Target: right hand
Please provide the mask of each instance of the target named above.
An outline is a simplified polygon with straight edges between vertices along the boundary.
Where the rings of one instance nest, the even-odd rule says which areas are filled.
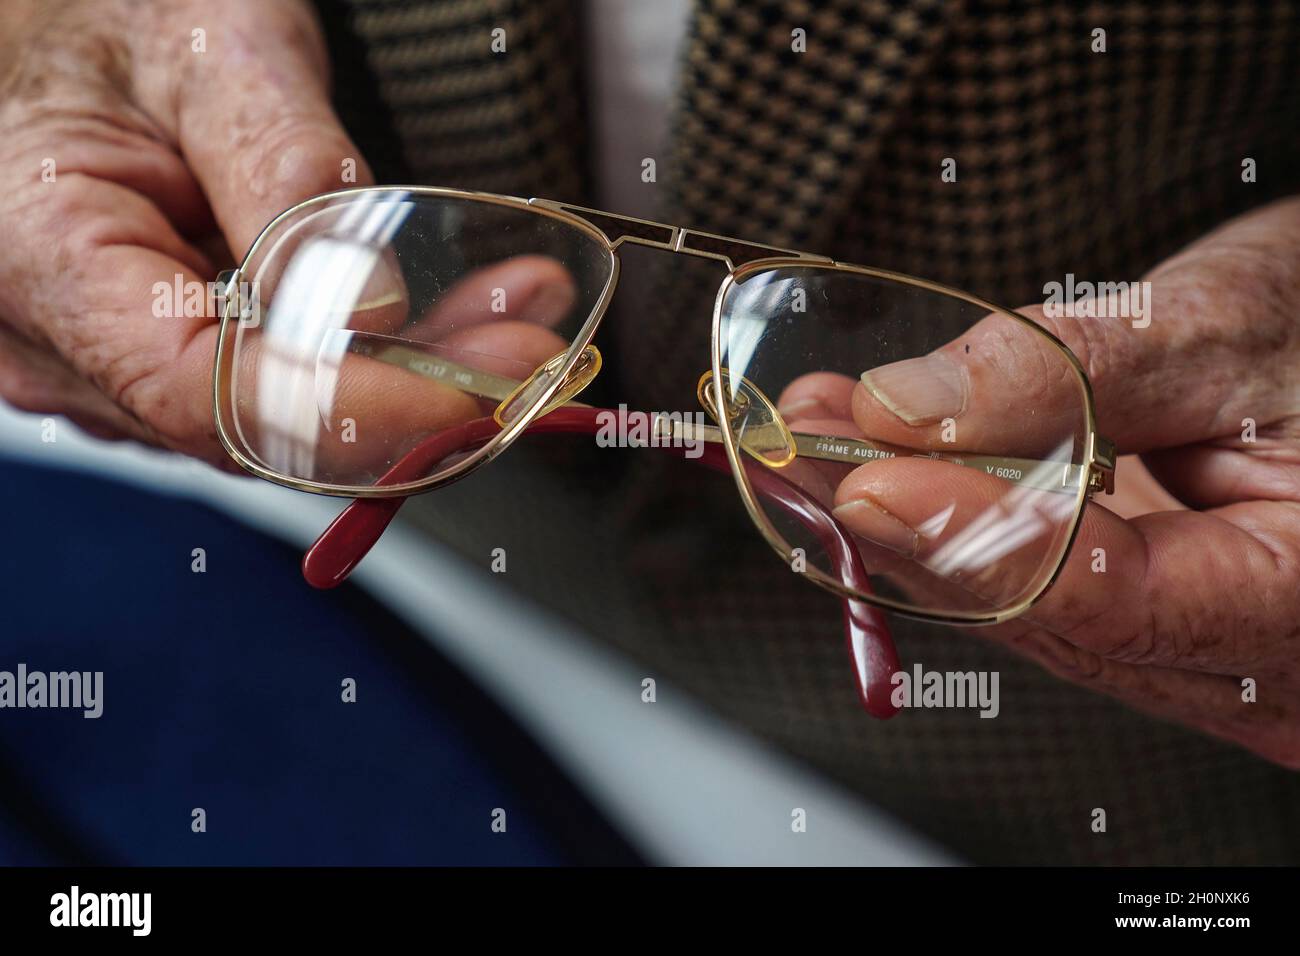
[[[304,0],[179,0],[167,3],[114,0],[5,0],[0,42],[0,236],[0,398],[22,410],[66,415],[95,435],[141,439],[224,465],[229,463],[214,434],[211,388],[217,324],[214,316],[155,318],[152,308],[155,282],[206,282],[247,248],[272,216],[307,197],[342,187],[345,160],[354,160],[356,184],[369,184],[372,175],[330,108],[326,49],[312,9]],[[197,30],[203,30],[204,52],[195,52]]]

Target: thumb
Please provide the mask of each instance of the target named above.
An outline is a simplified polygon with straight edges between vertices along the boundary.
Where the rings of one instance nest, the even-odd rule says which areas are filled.
[[[1300,248],[1300,202],[1280,204],[1222,227],[1127,288],[1082,303],[1034,305],[1018,313],[1054,336],[1074,354],[1092,385],[1099,429],[1127,453],[1144,452],[1239,434],[1245,417],[1269,422],[1295,412],[1296,394],[1283,383],[1293,379],[1297,344],[1292,321],[1280,304],[1300,295],[1300,270],[1266,271],[1285,247]],[[961,446],[996,451],[1009,440],[1021,446],[1063,435],[1078,418],[1079,384],[1051,342],[1003,313],[994,313],[931,354],[868,370],[854,396],[854,417],[866,433],[913,447],[940,448],[944,419],[955,420]]]
[[[334,113],[328,99],[328,63],[322,36],[312,13],[305,3],[231,5],[229,15],[210,25],[205,52],[191,54],[185,69],[171,72],[176,105],[174,136],[207,196],[230,250],[241,258],[265,225],[281,211],[312,196],[351,184],[370,185],[373,176]]]

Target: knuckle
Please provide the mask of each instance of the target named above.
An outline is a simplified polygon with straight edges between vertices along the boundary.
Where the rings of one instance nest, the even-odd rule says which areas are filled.
[[[1014,645],[1056,676],[1081,685],[1097,684],[1103,681],[1107,666],[1106,661],[1100,656],[1074,644],[1042,628],[1034,628],[1013,641]]]
[[[80,256],[88,253],[106,241],[106,227],[111,226],[110,218],[99,208],[94,181],[88,176],[77,173],[67,173],[60,176],[55,188],[34,189],[17,212],[27,221],[23,231],[30,237],[27,245],[33,252],[38,248],[51,258],[50,266],[60,274]]]
[[[1023,390],[1020,397],[1027,405],[1051,407],[1054,399],[1060,392],[1063,376],[1071,374],[1070,369],[1061,359],[1058,351],[1045,341],[1032,343],[1034,347],[1026,349],[1026,334],[1023,326],[1009,320],[993,326],[994,346],[988,358],[1003,380],[1015,382],[1018,389]]]
[[[1050,632],[1069,645],[1106,660],[1123,664],[1141,664],[1154,662],[1163,646],[1156,616],[1151,609],[1154,605],[1150,598],[1139,602],[1129,593],[1098,595],[1061,591],[1053,595],[1054,609],[1051,613]],[[1135,606],[1146,608],[1146,614],[1134,611]]]
[[[212,450],[219,447],[210,406],[211,378],[199,378],[185,372],[188,366],[183,358],[176,361],[161,360],[155,355],[146,356],[137,355],[113,368],[112,392],[108,392],[113,402],[131,415],[149,435],[152,442],[207,458]],[[195,345],[206,345],[206,340],[196,340]]]
[[[1099,655],[1073,645],[1066,644],[1062,652],[1058,656],[1063,675],[1079,684],[1103,684],[1107,668],[1106,660]]]
[[[1108,331],[1107,321],[1078,316],[1034,314],[1034,319],[1063,342],[1079,362],[1090,379],[1095,382],[1107,379],[1113,369],[1115,358],[1112,335]]]
[[[193,434],[180,410],[174,390],[168,387],[156,370],[137,370],[132,374],[117,377],[110,394],[112,401],[136,419],[153,443],[186,449],[202,436]]]
[[[254,200],[274,200],[289,191],[301,192],[305,195],[333,188],[339,183],[339,159],[350,154],[342,134],[328,127],[316,116],[280,116],[244,135],[236,145],[235,174]]]
[[[312,5],[308,0],[290,0],[269,4],[262,0],[227,0],[228,5],[223,19],[237,35],[246,35],[271,41],[277,47],[309,50],[324,49],[323,36]],[[194,0],[193,6],[202,7],[208,6],[208,0]],[[187,21],[194,18],[192,12],[187,17]]]

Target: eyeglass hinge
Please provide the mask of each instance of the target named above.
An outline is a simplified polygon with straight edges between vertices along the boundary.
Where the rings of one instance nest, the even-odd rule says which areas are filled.
[[[1095,436],[1092,457],[1089,467],[1087,494],[1091,496],[1099,493],[1112,494],[1114,490],[1114,482],[1116,463],[1116,447],[1114,442],[1101,436]]]

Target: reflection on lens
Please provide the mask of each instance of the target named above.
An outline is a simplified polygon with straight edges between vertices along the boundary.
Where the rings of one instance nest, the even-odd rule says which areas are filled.
[[[219,408],[226,431],[243,457],[280,477],[346,489],[423,480],[446,471],[482,445],[482,423],[543,364],[569,352],[600,304],[613,275],[613,255],[597,235],[535,207],[387,188],[322,198],[282,218],[260,239],[240,277],[255,289],[258,307],[254,322],[228,318],[219,358]]]
[[[795,455],[778,472],[812,498],[850,534],[878,598],[902,611],[975,620],[1018,609],[1045,589],[1065,553],[1083,498],[1089,417],[1085,381],[1063,347],[1026,321],[943,291],[871,273],[818,266],[795,266],[742,273],[726,290],[718,312],[725,415],[719,416],[740,452],[759,463],[772,427],[771,405],[794,441]],[[756,504],[762,529],[782,550],[804,556],[814,577],[846,585],[843,555],[831,556],[803,522],[753,492],[749,465],[736,478]]]

